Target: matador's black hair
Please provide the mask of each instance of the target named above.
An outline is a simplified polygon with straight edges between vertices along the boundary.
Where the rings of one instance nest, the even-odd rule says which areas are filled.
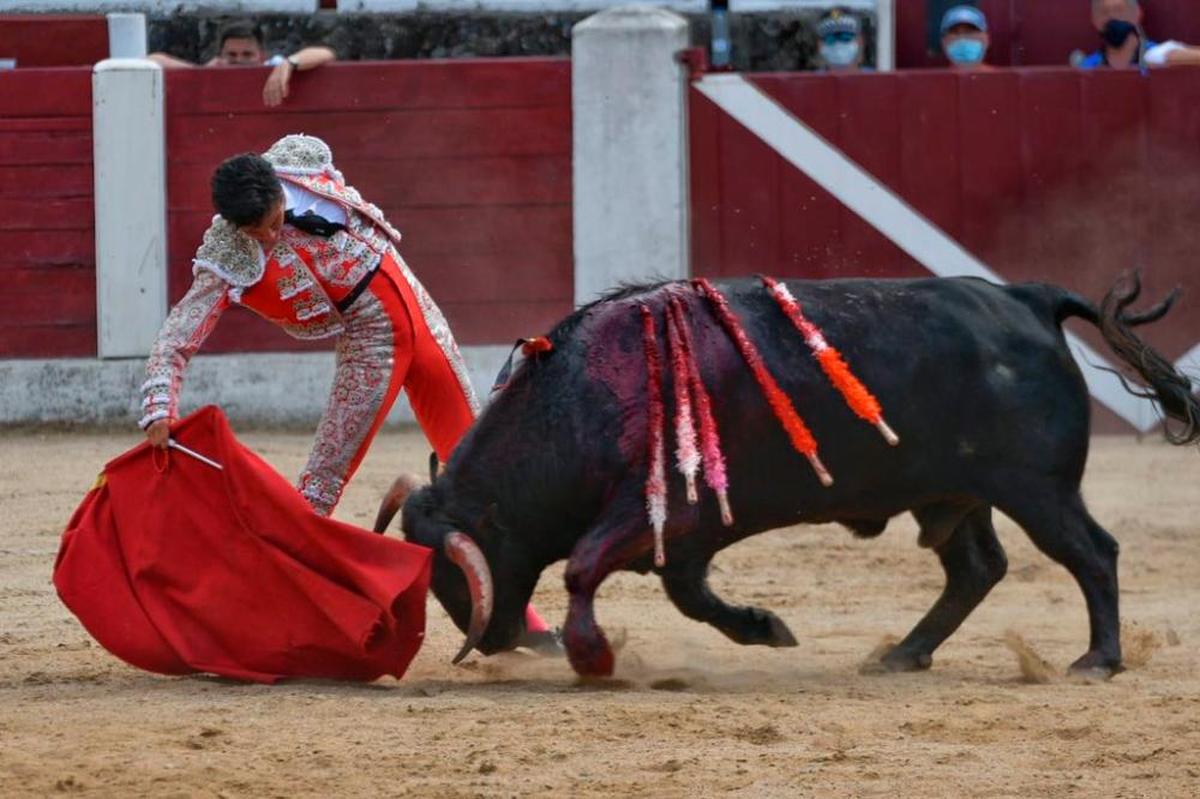
[[[228,158],[213,173],[211,184],[213,205],[217,212],[228,221],[238,226],[257,224],[283,197],[282,187],[270,163],[257,154],[245,153]]]

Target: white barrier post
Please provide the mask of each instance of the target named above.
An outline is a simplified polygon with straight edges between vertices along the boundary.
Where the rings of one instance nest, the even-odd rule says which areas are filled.
[[[96,65],[93,72],[94,194],[95,209],[98,353],[101,358],[145,357],[166,314],[166,231],[165,144],[162,70],[154,63],[139,59],[108,59]]]
[[[577,305],[592,301],[599,294],[624,281],[683,278],[689,275],[689,232],[686,68],[675,57],[688,46],[688,27],[684,18],[663,9],[629,6],[604,11],[579,22],[572,31],[572,65],[574,232],[574,297]]]
[[[878,72],[890,72],[895,70],[895,41],[896,33],[895,0],[878,0],[876,10],[876,67]]]
[[[147,54],[147,43],[145,17],[142,13],[110,13],[106,15],[108,30],[109,58],[144,58]]]

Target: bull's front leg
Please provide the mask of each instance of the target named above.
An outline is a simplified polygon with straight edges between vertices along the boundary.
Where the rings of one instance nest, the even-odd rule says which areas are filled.
[[[574,547],[565,571],[565,582],[570,597],[568,614],[563,633],[563,639],[571,666],[582,676],[608,677],[613,673],[615,662],[611,647],[595,619],[594,598],[599,586],[608,575],[627,566],[631,561],[646,554],[653,546],[652,535],[644,520],[639,518],[631,522],[627,519],[619,521],[602,521],[590,530]]]
[[[772,611],[752,606],[737,606],[728,604],[712,591],[706,579],[712,552],[704,556],[681,561],[670,561],[662,575],[663,585],[670,599],[684,615],[695,620],[709,623],[733,641],[745,645],[763,645],[775,647],[790,647],[798,645],[796,639],[786,624]]]

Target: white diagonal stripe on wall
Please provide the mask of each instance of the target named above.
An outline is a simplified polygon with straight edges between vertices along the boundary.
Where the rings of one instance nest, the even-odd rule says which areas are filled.
[[[693,85],[710,100],[935,275],[944,277],[961,276],[979,277],[998,283],[1007,282],[878,180],[771,98],[738,74],[707,75]],[[1064,331],[1092,396],[1142,433],[1158,425],[1160,415],[1152,402],[1129,394],[1115,375],[1105,370],[1113,368],[1111,362],[1074,334]],[[1176,365],[1200,364],[1200,343]]]

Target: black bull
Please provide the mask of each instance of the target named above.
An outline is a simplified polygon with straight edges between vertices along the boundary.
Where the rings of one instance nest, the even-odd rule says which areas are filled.
[[[1079,491],[1089,443],[1089,394],[1059,327],[1070,316],[1098,326],[1109,346],[1149,389],[1166,415],[1185,426],[1171,438],[1180,444],[1200,439],[1200,409],[1187,380],[1129,329],[1164,316],[1175,297],[1139,315],[1126,311],[1139,292],[1136,279],[1111,291],[1099,308],[1063,289],[1038,283],[1004,287],[973,279],[791,281],[788,288],[879,401],[902,442],[894,448],[852,413],[821,372],[800,335],[757,279],[716,282],[773,374],[814,433],[835,483],[825,488],[790,443],[750,371],[704,299],[686,282],[624,289],[575,312],[551,332],[552,351],[527,358],[463,440],[441,475],[403,502],[405,537],[435,549],[432,589],[459,628],[469,633],[459,659],[474,647],[487,654],[516,647],[525,633],[523,611],[545,566],[565,558],[570,605],[563,636],[571,664],[581,675],[611,675],[614,656],[594,617],[593,598],[602,581],[615,570],[657,571],[672,602],[685,616],[711,624],[737,643],[789,647],[797,642],[785,624],[768,609],[730,605],[712,592],[705,576],[714,553],[749,535],[799,523],[841,522],[862,537],[880,534],[890,517],[911,510],[920,525],[920,543],[936,551],[946,575],[944,591],[924,618],[882,660],[890,670],[921,669],[1006,572],[1006,557],[992,525],[993,507],[1015,520],[1043,552],[1070,570],[1085,595],[1091,643],[1074,668],[1114,673],[1121,668],[1116,541],[1088,514]],[[651,307],[661,342],[667,297],[682,297],[726,457],[734,525],[723,525],[714,494],[702,487],[699,504],[686,504],[682,476],[670,468],[665,566],[654,567],[646,501],[647,378],[639,306]],[[400,479],[379,513],[383,530],[406,491]],[[674,419],[670,368],[662,376],[666,419]]]

